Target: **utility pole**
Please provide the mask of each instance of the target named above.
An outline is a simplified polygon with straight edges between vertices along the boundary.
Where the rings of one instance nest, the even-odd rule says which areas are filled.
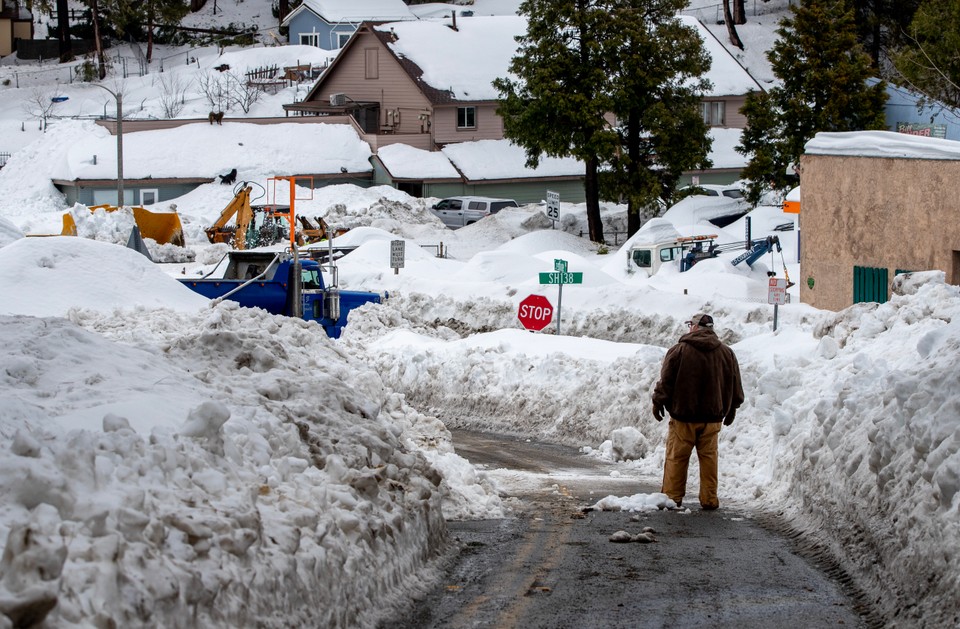
[[[124,206],[124,187],[123,164],[123,131],[122,122],[123,118],[122,103],[122,91],[119,90],[115,92],[102,85],[94,83],[94,85],[103,89],[109,93],[115,98],[117,106],[117,115],[116,113],[117,127],[116,131],[117,139],[117,193],[118,197],[117,204],[118,208]]]

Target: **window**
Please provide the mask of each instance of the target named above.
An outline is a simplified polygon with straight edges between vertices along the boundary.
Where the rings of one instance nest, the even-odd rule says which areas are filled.
[[[351,36],[351,33],[345,33],[340,32],[336,33],[337,39],[337,48],[343,48],[349,40]]]
[[[704,122],[709,126],[724,126],[725,122],[725,102],[721,101],[704,101],[702,104],[702,114]]]
[[[457,129],[472,129],[476,128],[476,107],[459,107],[457,110]]]
[[[118,197],[116,188],[112,189],[93,189],[93,205],[115,205]],[[134,205],[134,190],[126,187],[123,194],[124,200],[124,205]]]
[[[150,205],[155,203],[159,200],[158,189],[140,189],[140,205]]]
[[[468,209],[473,210],[478,210],[482,211],[486,209],[485,202],[479,201],[470,201],[468,204]]]
[[[671,261],[675,259],[680,256],[681,251],[681,247],[673,247],[660,250],[660,256],[661,262],[666,262]]]
[[[313,33],[300,33],[299,37],[299,41],[300,45],[304,45],[316,47],[319,47],[319,34],[315,32]]]
[[[378,48],[367,48],[365,51],[365,79],[379,79],[378,66]]]
[[[632,257],[634,262],[638,267],[645,268],[651,267],[651,252],[648,250],[635,250]]]

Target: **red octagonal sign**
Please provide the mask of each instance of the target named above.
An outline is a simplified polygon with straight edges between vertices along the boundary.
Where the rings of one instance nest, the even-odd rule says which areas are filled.
[[[538,331],[543,329],[551,322],[553,315],[553,307],[546,297],[539,295],[530,295],[521,301],[519,306],[518,317],[521,323],[526,329]]]

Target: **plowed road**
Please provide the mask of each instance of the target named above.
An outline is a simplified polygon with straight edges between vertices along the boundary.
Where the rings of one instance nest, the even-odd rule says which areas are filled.
[[[702,512],[694,500],[691,511],[585,512],[581,509],[608,495],[626,496],[659,491],[658,487],[610,477],[611,468],[572,449],[527,442],[506,437],[454,431],[455,448],[462,456],[509,480],[521,505],[516,518],[475,522],[450,522],[449,528],[459,547],[441,584],[383,628],[579,628],[735,627],[739,628],[868,627],[879,622],[849,594],[838,571],[808,558],[811,548],[776,531],[776,519],[722,503],[720,511]],[[649,526],[655,530],[656,543],[612,543],[609,537],[620,529],[635,534]]]

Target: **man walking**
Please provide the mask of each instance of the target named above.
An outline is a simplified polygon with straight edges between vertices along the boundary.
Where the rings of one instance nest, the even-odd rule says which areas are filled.
[[[680,506],[685,495],[688,465],[692,450],[696,448],[700,469],[700,503],[702,510],[718,509],[718,435],[722,424],[729,426],[733,422],[736,410],[744,400],[738,361],[733,351],[719,340],[713,328],[713,319],[709,314],[697,313],[687,324],[689,331],[667,352],[662,365],[660,381],[656,384],[652,397],[654,417],[659,421],[663,420],[665,410],[670,413],[663,482],[661,491]]]

